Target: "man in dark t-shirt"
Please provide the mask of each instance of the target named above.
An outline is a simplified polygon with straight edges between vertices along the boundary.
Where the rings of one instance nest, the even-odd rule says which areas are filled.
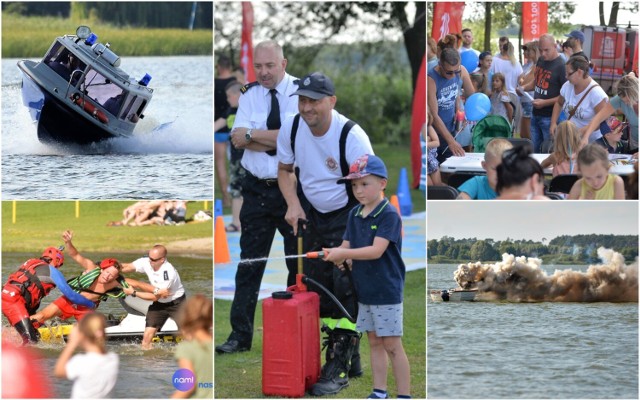
[[[539,40],[539,47],[541,55],[535,67],[535,78],[532,83],[523,88],[526,91],[534,90],[533,111],[531,121],[531,136],[533,143],[535,153],[541,152],[543,141],[550,141],[550,124],[553,107],[557,100],[562,86],[566,80],[566,71],[564,62],[558,53],[553,36],[549,34],[543,34]]]

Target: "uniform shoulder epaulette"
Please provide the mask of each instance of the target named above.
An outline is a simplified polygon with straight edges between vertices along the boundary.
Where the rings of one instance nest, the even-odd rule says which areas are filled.
[[[240,90],[242,94],[246,93],[249,89],[259,84],[258,81],[254,81],[254,82],[249,83],[243,86],[242,87]]]

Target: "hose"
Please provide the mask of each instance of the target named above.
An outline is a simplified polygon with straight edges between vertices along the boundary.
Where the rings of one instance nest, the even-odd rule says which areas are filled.
[[[306,276],[302,276],[302,282],[306,284],[312,283],[316,288],[321,290],[335,303],[346,318],[352,323],[356,323],[356,318],[352,317],[349,313],[335,296],[326,288],[318,282]],[[356,312],[357,310],[357,302],[356,304]]]

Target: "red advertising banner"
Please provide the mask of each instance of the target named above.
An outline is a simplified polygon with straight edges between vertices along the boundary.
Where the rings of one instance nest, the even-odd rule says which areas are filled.
[[[536,40],[542,35],[546,33],[548,29],[547,6],[547,2],[522,2],[522,20],[523,42],[526,43]]]
[[[450,33],[461,33],[462,29],[462,20],[465,4],[464,2],[434,2],[434,9],[433,22],[431,36],[437,41]]]
[[[412,107],[411,136],[410,142],[411,152],[411,167],[413,179],[411,187],[415,188],[419,187],[420,179],[422,155],[420,141],[420,133],[422,128],[426,121],[426,55],[423,59],[417,78]]]
[[[252,32],[254,19],[253,8],[251,2],[242,2],[242,30],[241,41],[240,60],[240,64],[244,71],[246,82],[253,82],[256,80],[253,65],[253,57]]]

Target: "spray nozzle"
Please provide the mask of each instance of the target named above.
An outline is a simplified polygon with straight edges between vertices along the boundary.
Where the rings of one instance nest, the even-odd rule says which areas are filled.
[[[306,258],[316,259],[319,258],[324,258],[325,252],[321,251],[316,251],[318,252],[309,252],[305,254]]]

